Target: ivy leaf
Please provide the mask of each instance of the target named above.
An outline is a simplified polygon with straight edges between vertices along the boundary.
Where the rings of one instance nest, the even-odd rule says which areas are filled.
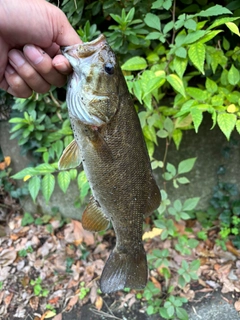
[[[236,115],[235,114],[221,113],[217,115],[217,122],[221,130],[225,135],[228,140],[230,139],[231,132],[232,132],[235,126],[237,119]]]
[[[62,190],[65,194],[69,186],[71,180],[70,175],[68,171],[63,171],[58,173],[58,183],[61,190]]]
[[[42,180],[42,187],[41,187],[44,198],[47,203],[48,203],[51,196],[54,190],[55,184],[55,178],[51,173],[47,173]]]
[[[41,179],[37,176],[35,176],[31,178],[29,182],[28,187],[30,194],[35,204],[35,202],[36,198],[39,192],[41,183]]]
[[[178,76],[174,74],[171,74],[166,77],[167,80],[173,88],[185,97],[186,97],[185,89],[184,86],[183,82]]]
[[[188,54],[189,58],[196,68],[203,74],[204,74],[204,70],[205,52],[205,46],[201,43],[196,43],[192,45],[191,45],[188,51]]]
[[[178,168],[178,174],[186,173],[192,170],[193,167],[197,158],[190,158],[185,160],[184,160],[179,163]]]
[[[139,56],[138,56],[131,58],[128,60],[121,66],[122,70],[131,71],[142,70],[146,68],[147,67],[147,63],[145,59]]]

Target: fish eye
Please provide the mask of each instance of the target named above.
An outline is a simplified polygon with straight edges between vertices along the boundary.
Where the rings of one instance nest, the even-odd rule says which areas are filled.
[[[114,72],[114,66],[110,63],[106,63],[104,67],[104,68],[107,74],[108,73],[110,75],[112,75]]]

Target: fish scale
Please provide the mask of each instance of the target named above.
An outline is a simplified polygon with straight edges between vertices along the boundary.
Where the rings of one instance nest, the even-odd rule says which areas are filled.
[[[82,223],[84,228],[93,231],[99,231],[107,228],[108,222],[112,223],[116,236],[116,245],[109,257],[103,270],[100,280],[100,287],[103,293],[108,293],[128,287],[141,290],[147,283],[147,266],[146,255],[142,242],[142,229],[144,216],[148,215],[160,205],[160,193],[152,173],[150,161],[137,113],[130,95],[123,75],[119,66],[115,55],[107,43],[103,35],[91,42],[64,48],[62,52],[67,57],[73,68],[73,76],[68,80],[67,97],[68,110],[75,140],[67,147],[59,161],[59,168],[70,168],[82,163],[92,191],[92,197],[82,216]]]

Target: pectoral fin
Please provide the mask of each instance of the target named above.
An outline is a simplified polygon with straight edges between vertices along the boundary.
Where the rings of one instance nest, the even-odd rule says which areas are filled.
[[[58,166],[59,170],[74,168],[80,165],[81,161],[81,156],[79,147],[76,141],[74,139],[65,149],[58,163]]]
[[[84,229],[91,231],[99,231],[107,229],[109,224],[109,220],[107,219],[97,201],[93,198],[92,197],[87,207],[83,213],[82,218],[82,225]]]

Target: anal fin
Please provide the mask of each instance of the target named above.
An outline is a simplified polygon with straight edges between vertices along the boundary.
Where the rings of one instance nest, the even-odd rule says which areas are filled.
[[[97,201],[92,197],[87,207],[83,213],[82,218],[82,225],[84,229],[91,231],[100,231],[108,229],[109,221],[102,211],[102,210]]]
[[[74,139],[65,149],[58,163],[59,170],[74,168],[80,165],[81,163],[81,158],[80,149],[76,141]]]

